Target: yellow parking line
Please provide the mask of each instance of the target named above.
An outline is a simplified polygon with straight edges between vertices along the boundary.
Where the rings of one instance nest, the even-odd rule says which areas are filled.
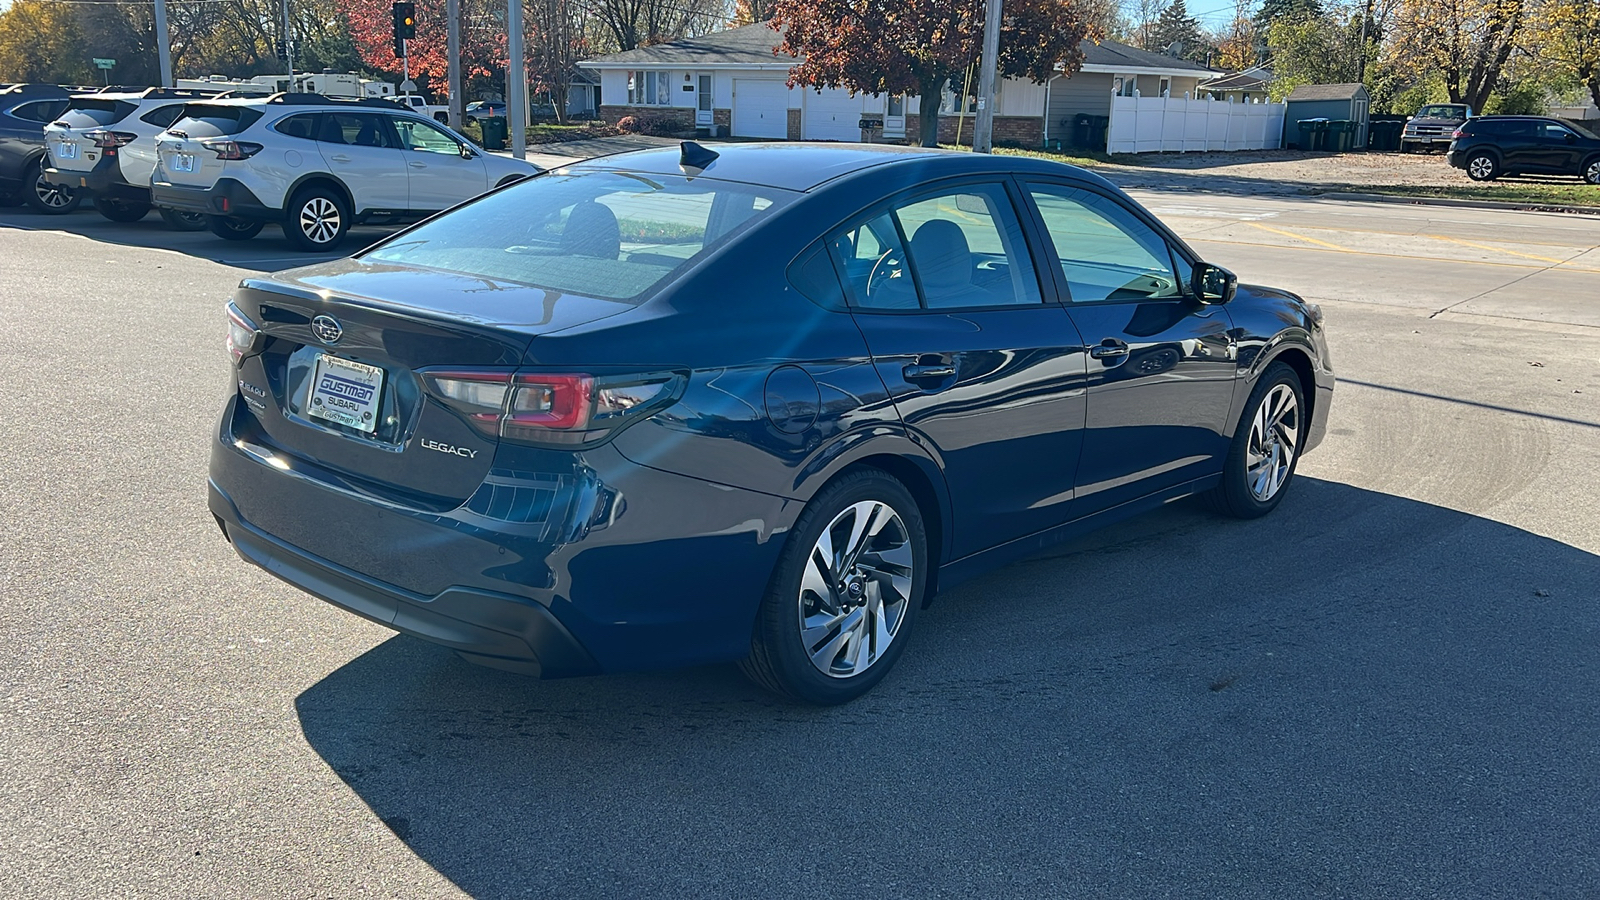
[[[1344,247],[1295,233],[1270,227],[1254,222],[1247,222],[1250,226],[1269,232],[1321,246],[1333,250],[1344,252],[1353,252]]]
[[[1478,249],[1492,251],[1560,265],[1565,264],[1568,260],[1530,254],[1512,250],[1477,243],[1457,238],[1439,235],[1425,235],[1425,237],[1446,241]]]

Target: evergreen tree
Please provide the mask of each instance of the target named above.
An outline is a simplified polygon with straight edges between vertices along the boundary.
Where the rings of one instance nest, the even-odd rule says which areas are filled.
[[[1151,29],[1148,49],[1154,52],[1165,53],[1169,52],[1181,58],[1204,60],[1207,48],[1200,31],[1197,19],[1188,14],[1184,0],[1174,0],[1164,8]]]
[[[1319,0],[1263,0],[1261,8],[1255,16],[1256,27],[1264,34],[1276,21],[1283,20],[1320,19],[1324,16],[1324,11]]]

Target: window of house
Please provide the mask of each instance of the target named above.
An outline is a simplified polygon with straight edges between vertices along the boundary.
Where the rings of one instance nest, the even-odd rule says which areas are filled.
[[[629,105],[671,105],[672,101],[671,93],[672,81],[670,72],[636,71],[630,73],[628,82],[629,88]]]
[[[1166,97],[1170,96],[1171,86],[1171,79],[1167,77],[1162,77],[1159,82],[1159,96]]]
[[[1132,76],[1123,77],[1119,76],[1114,78],[1114,93],[1118,96],[1131,97],[1135,96],[1136,86],[1136,77]]]

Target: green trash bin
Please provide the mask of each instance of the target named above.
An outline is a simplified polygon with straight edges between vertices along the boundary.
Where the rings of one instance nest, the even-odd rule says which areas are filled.
[[[1369,122],[1369,131],[1368,150],[1391,152],[1400,150],[1400,138],[1404,125],[1403,121],[1376,120]]]
[[[1097,116],[1090,116],[1089,127],[1090,148],[1103,152],[1108,149],[1107,134],[1110,120],[1109,116]]]
[[[508,120],[503,117],[479,118],[479,122],[483,137],[483,147],[487,150],[503,150],[507,147],[508,127]]]
[[[1333,152],[1347,152],[1352,151],[1357,122],[1349,120],[1332,120],[1327,123],[1327,140],[1326,149]]]
[[[1297,120],[1297,124],[1300,134],[1298,149],[1305,150],[1319,151],[1327,149],[1328,120],[1323,118]]]

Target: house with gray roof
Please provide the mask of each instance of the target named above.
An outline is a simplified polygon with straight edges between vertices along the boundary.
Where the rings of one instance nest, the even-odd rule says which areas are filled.
[[[598,77],[601,118],[614,122],[626,116],[650,117],[680,131],[696,130],[716,136],[801,140],[904,139],[918,134],[920,103],[916,96],[853,95],[842,89],[789,88],[786,82],[795,59],[775,51],[781,37],[767,24],[755,24],[704,36],[679,40],[582,61],[578,66]],[[1079,72],[1038,85],[1027,79],[1003,79],[997,90],[994,131],[995,142],[1032,147],[1068,142],[1073,121],[1077,115],[1109,116],[1112,96],[1194,96],[1199,82],[1217,73],[1202,65],[1108,41],[1084,44],[1085,61]],[[956,97],[963,85],[952,85],[939,109],[941,141],[970,143],[976,100]]]

